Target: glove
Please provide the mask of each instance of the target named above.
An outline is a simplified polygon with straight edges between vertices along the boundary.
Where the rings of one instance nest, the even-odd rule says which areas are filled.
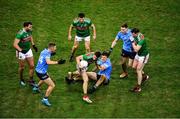
[[[66,61],[67,60],[61,59],[59,61],[58,59],[58,64],[64,64]]]
[[[33,46],[33,50],[34,48],[35,52],[38,52],[38,48],[34,45]]]

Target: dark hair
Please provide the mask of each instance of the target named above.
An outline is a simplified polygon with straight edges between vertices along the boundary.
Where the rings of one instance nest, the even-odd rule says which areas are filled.
[[[125,23],[120,26],[123,27],[128,28],[128,27],[127,23]]]
[[[101,56],[101,52],[97,51],[98,52],[95,52],[96,57],[99,58]]]
[[[52,42],[51,42],[48,44],[48,48],[56,46],[56,44]]]
[[[29,27],[27,26],[32,25],[32,22],[28,21],[29,22],[24,22],[23,25],[25,27]]]
[[[136,33],[135,34],[140,32],[141,31],[137,28],[133,28],[131,31],[132,33]]]
[[[83,18],[85,17],[85,14],[84,13],[80,13],[79,12],[78,17]]]
[[[108,58],[109,54],[107,51],[106,52],[105,50],[102,54],[103,56],[107,56]]]

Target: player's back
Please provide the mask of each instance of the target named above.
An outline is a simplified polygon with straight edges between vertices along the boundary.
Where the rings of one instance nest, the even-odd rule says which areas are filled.
[[[48,49],[44,49],[41,53],[36,67],[36,71],[39,73],[46,73],[48,68],[48,65],[46,61],[47,58],[50,58],[51,53],[50,52]]]

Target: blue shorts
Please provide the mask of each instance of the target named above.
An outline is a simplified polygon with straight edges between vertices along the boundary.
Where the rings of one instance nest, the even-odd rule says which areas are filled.
[[[39,78],[41,80],[45,80],[50,77],[49,76],[47,73],[43,74],[36,72],[36,74]]]
[[[130,59],[134,59],[136,54],[136,52],[129,52],[123,49],[122,48],[122,52],[121,56],[124,57],[129,57]]]

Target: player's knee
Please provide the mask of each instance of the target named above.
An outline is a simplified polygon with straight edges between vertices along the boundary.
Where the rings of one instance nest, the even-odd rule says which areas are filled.
[[[128,67],[132,67],[132,64],[128,63]]]
[[[21,70],[24,70],[25,69],[25,65],[23,65],[19,66],[20,71]]]
[[[87,83],[88,81],[87,77],[86,79],[85,77],[83,80],[84,83]]]
[[[55,84],[53,84],[52,86],[53,90],[55,88]]]
[[[55,84],[53,83],[50,85],[53,90],[55,88]]]
[[[29,69],[30,67],[30,69],[34,69],[34,65],[30,65]]]
[[[76,49],[78,48],[78,45],[75,45],[73,46],[75,50]]]
[[[139,69],[137,66],[136,71],[138,73],[140,73],[142,71],[140,67]]]

